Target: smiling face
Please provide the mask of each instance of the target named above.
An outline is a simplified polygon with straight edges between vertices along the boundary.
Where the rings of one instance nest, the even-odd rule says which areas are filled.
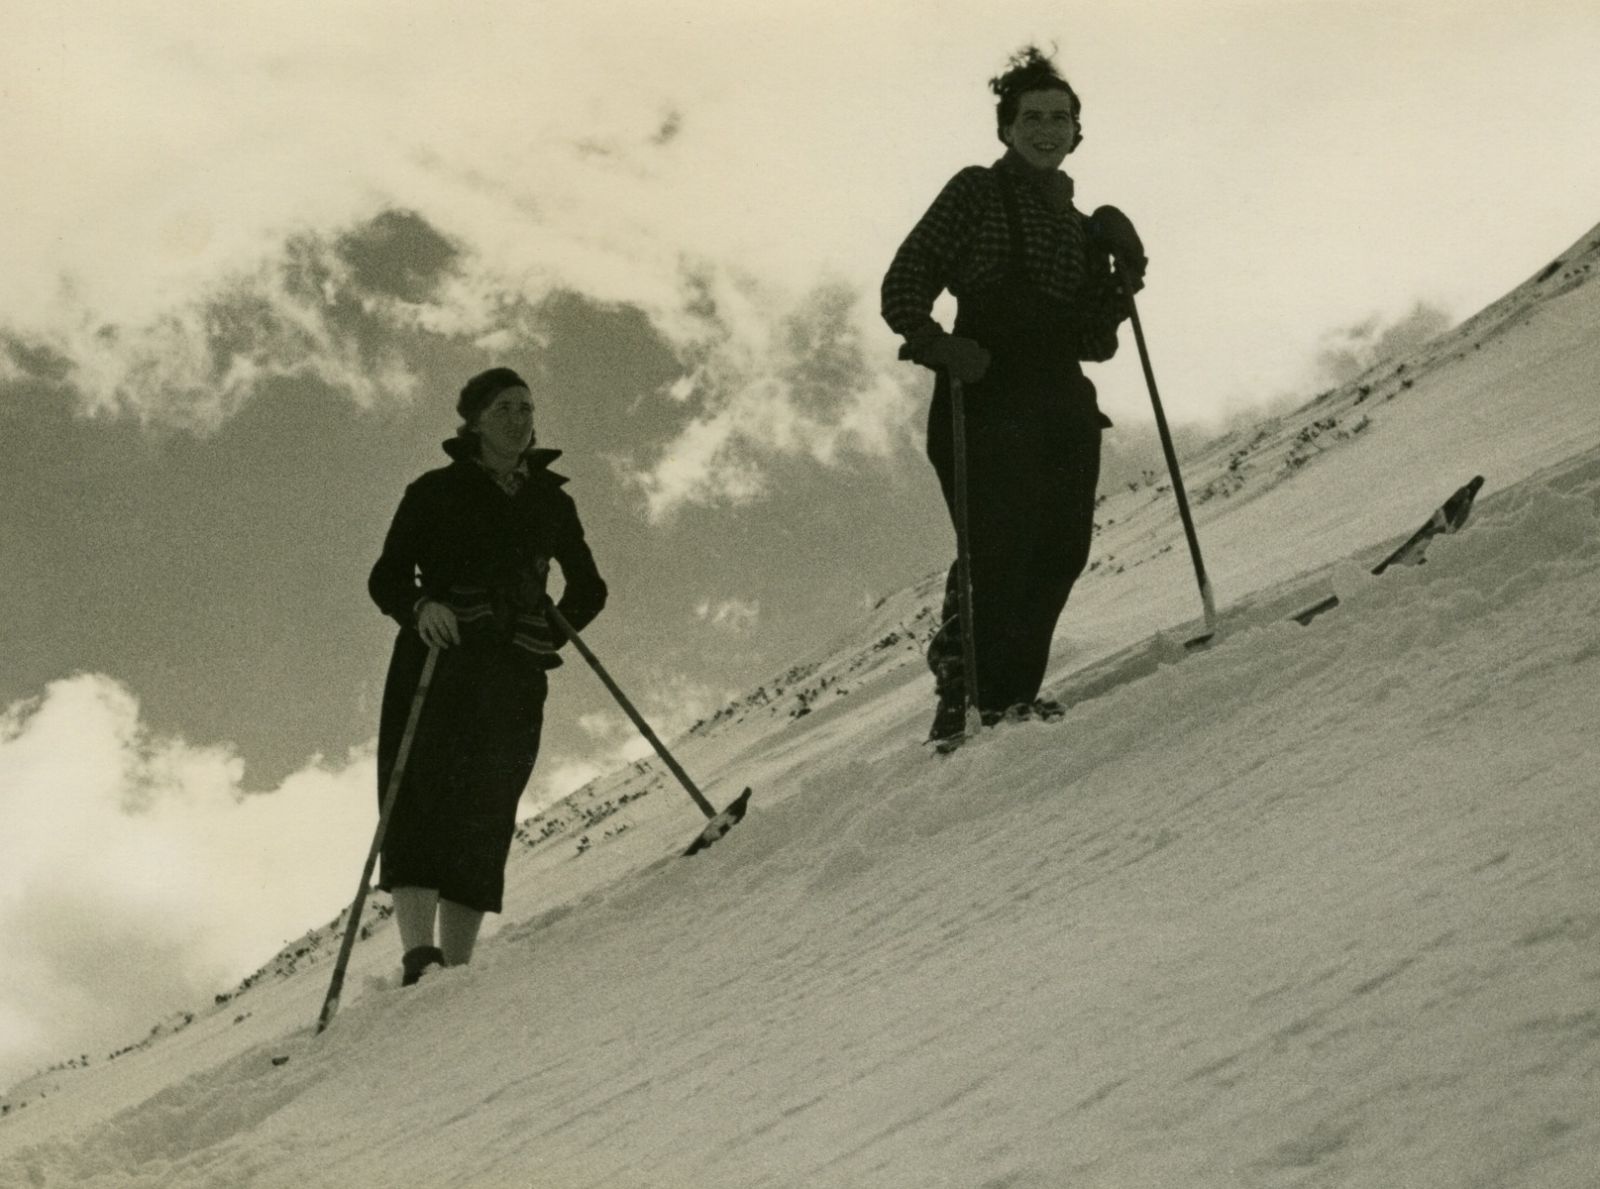
[[[533,403],[530,391],[524,387],[509,387],[500,391],[478,415],[473,424],[485,452],[499,459],[509,460],[518,457],[530,446],[533,436]]]
[[[1058,169],[1074,142],[1077,126],[1072,95],[1062,90],[1045,89],[1026,92],[1019,97],[1016,118],[1003,130],[1002,138],[1027,164],[1042,171]]]

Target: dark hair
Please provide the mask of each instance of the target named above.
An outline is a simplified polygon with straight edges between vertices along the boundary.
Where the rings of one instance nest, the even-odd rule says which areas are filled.
[[[1005,143],[1004,130],[1015,121],[1022,96],[1030,92],[1045,90],[1062,91],[1070,97],[1073,116],[1078,125],[1068,152],[1073,151],[1083,139],[1081,124],[1081,101],[1076,93],[1055,67],[1052,56],[1029,44],[1008,59],[1006,70],[989,81],[990,88],[997,97],[997,136]]]
[[[500,392],[513,387],[528,387],[525,381],[512,369],[505,367],[493,367],[470,378],[460,391],[456,406],[457,411],[465,423],[470,424],[478,414],[491,403]]]

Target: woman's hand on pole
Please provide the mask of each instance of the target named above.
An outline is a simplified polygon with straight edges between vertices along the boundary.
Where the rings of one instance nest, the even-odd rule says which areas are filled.
[[[955,379],[965,383],[973,383],[982,379],[990,363],[990,353],[975,340],[955,335],[946,335],[929,344],[920,352],[918,361],[936,369],[944,369]]]
[[[453,610],[443,603],[433,600],[426,600],[417,614],[417,629],[424,642],[431,647],[443,649],[460,642],[459,626]]]
[[[1148,264],[1142,242],[1131,220],[1115,206],[1105,205],[1096,209],[1088,220],[1091,241],[1112,257],[1124,289],[1130,296],[1144,288],[1144,277]]]

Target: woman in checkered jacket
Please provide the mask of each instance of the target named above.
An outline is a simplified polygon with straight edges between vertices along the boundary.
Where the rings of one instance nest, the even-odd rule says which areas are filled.
[[[1006,717],[1059,717],[1061,706],[1039,697],[1054,629],[1073,585],[1088,559],[1102,430],[1109,425],[1079,362],[1107,360],[1116,350],[1118,324],[1129,312],[1110,262],[1113,250],[1134,290],[1140,286],[1144,258],[1128,223],[1083,216],[1073,205],[1073,180],[1058,167],[1081,140],[1079,99],[1048,57],[1029,46],[990,85],[997,97],[997,133],[1007,152],[992,165],[966,167],[953,177],[901,245],[882,283],[882,315],[905,341],[902,356],[937,372],[926,446],[953,516],[954,488],[950,379],[964,384],[975,649],[978,667],[976,702],[987,723]],[[935,742],[960,737],[965,697],[955,566],[951,566],[942,625],[928,648],[940,700],[930,736]],[[948,333],[932,318],[932,306],[944,290],[958,301],[954,329]]]

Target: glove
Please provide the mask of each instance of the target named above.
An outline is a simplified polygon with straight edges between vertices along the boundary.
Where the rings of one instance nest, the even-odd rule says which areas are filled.
[[[1095,210],[1088,220],[1089,237],[1092,244],[1111,255],[1117,266],[1118,270],[1135,292],[1143,287],[1143,278],[1148,262],[1140,239],[1132,223],[1124,213],[1114,206],[1104,205]]]
[[[990,364],[990,353],[973,339],[952,335],[945,335],[922,347],[917,353],[917,361],[930,368],[946,370],[954,378],[964,383],[980,381]]]

